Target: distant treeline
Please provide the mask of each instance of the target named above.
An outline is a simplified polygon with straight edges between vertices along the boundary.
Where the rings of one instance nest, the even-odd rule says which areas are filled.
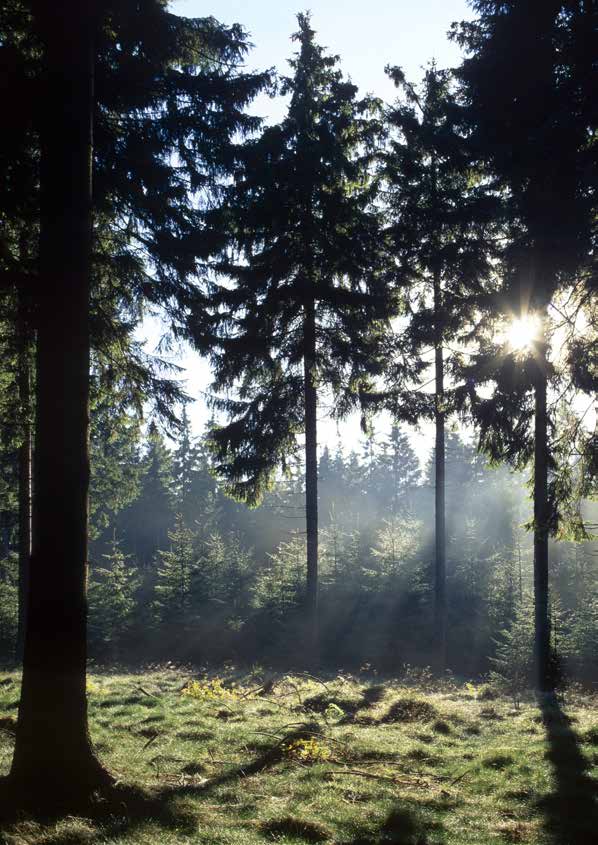
[[[94,424],[94,486],[90,584],[90,649],[95,660],[131,663],[158,660],[300,663],[306,564],[302,467],[294,464],[254,510],[225,497],[210,472],[210,456],[203,440],[192,437],[186,415],[177,441],[171,449],[155,427],[142,442],[131,436],[118,443]],[[365,664],[395,672],[405,665],[426,666],[433,660],[433,454],[422,469],[405,432],[395,426],[388,437],[364,438],[358,452],[324,448],[319,461],[321,529],[321,658],[327,666],[357,667]],[[457,432],[447,435],[448,667],[467,677],[489,672],[505,653],[517,661],[513,636],[524,639],[527,670],[531,673],[532,637],[532,538],[523,525],[530,517],[529,493],[521,475],[490,466]],[[598,558],[594,544],[557,543],[551,546],[552,606],[555,653],[569,673],[589,680],[597,678]],[[4,659],[11,659],[17,622],[16,515],[3,497],[4,555],[0,588],[0,627]],[[112,500],[104,494],[108,478],[120,491]]]

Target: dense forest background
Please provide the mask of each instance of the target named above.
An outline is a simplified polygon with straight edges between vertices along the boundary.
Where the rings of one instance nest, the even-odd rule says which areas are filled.
[[[286,665],[300,664],[302,642],[299,634],[305,590],[304,484],[299,457],[278,480],[259,508],[251,509],[225,495],[214,477],[205,439],[193,437],[185,410],[177,436],[166,437],[154,424],[144,431],[129,413],[107,420],[108,409],[97,404],[93,413],[90,575],[90,654],[99,663],[194,662],[236,661]],[[363,667],[392,672],[425,667],[433,662],[434,454],[422,466],[405,431],[396,425],[388,436],[364,437],[357,450],[323,448],[319,463],[321,530],[321,619],[324,663],[334,667]],[[448,668],[456,674],[471,677],[502,670],[509,676],[518,671],[531,680],[533,629],[533,549],[527,525],[531,515],[530,493],[525,474],[490,464],[456,429],[446,436],[447,496]],[[598,621],[598,548],[595,543],[553,542],[550,547],[552,628],[555,652],[568,675],[589,682],[596,681]],[[2,490],[2,581],[0,587],[0,628],[3,660],[11,661],[17,630],[18,573],[16,551],[18,520],[14,490],[8,482]],[[14,477],[16,454],[3,450],[3,479]]]

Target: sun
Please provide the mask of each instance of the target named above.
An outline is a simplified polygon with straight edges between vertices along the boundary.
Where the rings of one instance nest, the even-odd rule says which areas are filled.
[[[504,340],[510,349],[516,352],[528,352],[532,350],[540,335],[541,326],[539,318],[531,313],[524,316],[512,319],[507,326],[504,335]]]

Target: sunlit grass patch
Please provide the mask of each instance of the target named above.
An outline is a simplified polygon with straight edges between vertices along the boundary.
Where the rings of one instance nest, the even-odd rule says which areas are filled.
[[[325,761],[329,759],[332,755],[331,749],[314,737],[306,739],[301,738],[282,745],[282,749],[288,757],[299,760],[303,763],[312,763]]]
[[[95,840],[98,832],[97,827],[89,820],[70,816],[54,824],[44,825],[30,821],[23,822],[15,826],[5,841],[6,845],[85,845]]]
[[[112,845],[178,845],[186,841],[208,845],[257,845],[319,841],[341,845],[381,845],[385,843],[420,845],[498,845],[518,841],[536,845],[555,844],[547,825],[562,809],[556,772],[566,767],[565,777],[574,778],[581,759],[590,774],[598,764],[596,711],[588,699],[563,710],[576,721],[546,722],[530,700],[515,714],[509,700],[483,698],[479,686],[473,691],[453,685],[449,690],[350,677],[246,676],[232,670],[199,677],[200,684],[218,679],[223,690],[238,690],[237,698],[181,694],[193,679],[188,672],[171,669],[135,675],[93,673],[92,680],[104,693],[89,695],[91,732],[102,759],[123,783],[135,784],[154,797],[138,811],[120,809],[112,818],[62,820],[60,824],[14,827],[0,833],[1,845],[55,845],[90,841]],[[0,719],[14,720],[15,683],[0,686]],[[11,760],[13,736],[0,725],[0,764],[6,773]],[[560,754],[547,740],[548,729],[565,743]],[[496,718],[483,718],[482,709],[493,707]],[[349,701],[353,713],[333,711]],[[438,722],[448,726],[448,732],[438,731]],[[571,746],[570,731],[579,739]]]
[[[242,692],[236,688],[236,684],[232,683],[230,686],[226,687],[221,678],[218,677],[204,681],[192,680],[181,690],[181,695],[202,701],[218,701],[223,700],[238,701],[242,696]]]
[[[88,675],[86,682],[86,691],[88,695],[95,695],[93,696],[105,695],[107,691],[106,687],[95,679],[95,678]]]

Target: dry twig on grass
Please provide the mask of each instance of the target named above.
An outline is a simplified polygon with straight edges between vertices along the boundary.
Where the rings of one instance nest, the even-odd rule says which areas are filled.
[[[143,686],[139,685],[138,684],[137,688],[139,691],[145,695],[150,698],[157,698],[159,697],[156,693],[151,693],[144,688]]]
[[[411,786],[422,786],[429,787],[429,785],[425,780],[418,778],[407,780],[400,779],[394,776],[377,774],[360,770],[350,769],[351,770],[343,769],[345,770],[335,771],[331,770],[327,772],[327,776],[347,776],[351,775],[376,780],[381,780],[392,783],[396,785]]]

